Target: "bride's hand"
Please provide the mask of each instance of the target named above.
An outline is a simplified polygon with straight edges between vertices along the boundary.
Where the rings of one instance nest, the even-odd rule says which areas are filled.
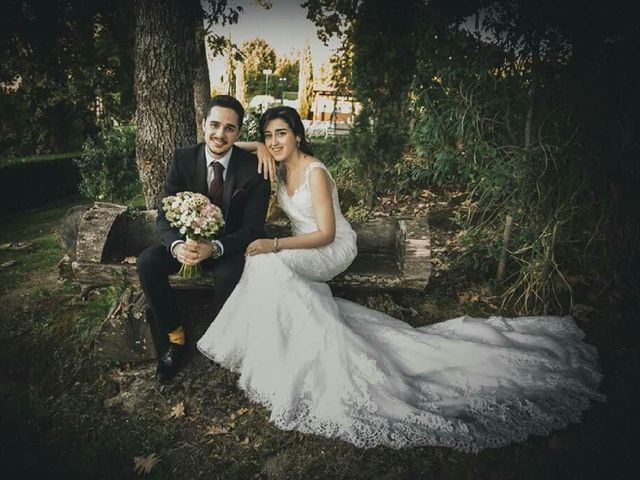
[[[275,160],[264,143],[260,142],[256,142],[256,153],[258,160],[258,174],[263,173],[265,180],[267,178],[271,181],[276,181],[276,165]]]
[[[273,240],[269,239],[258,239],[249,244],[245,252],[245,256],[251,256],[260,254],[269,253],[273,251]]]

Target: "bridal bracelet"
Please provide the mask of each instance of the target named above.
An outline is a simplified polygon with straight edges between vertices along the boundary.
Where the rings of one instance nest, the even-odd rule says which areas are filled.
[[[278,239],[279,238],[275,237],[272,251],[273,253],[277,253],[279,251],[278,248]]]

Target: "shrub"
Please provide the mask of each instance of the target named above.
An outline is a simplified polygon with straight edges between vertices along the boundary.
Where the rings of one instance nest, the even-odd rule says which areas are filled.
[[[87,198],[112,201],[116,200],[125,201],[132,199],[140,190],[140,183],[135,158],[135,128],[130,126],[114,127],[114,128],[100,132],[96,139],[88,139],[83,146],[81,155],[76,161],[80,171],[81,179],[79,187],[81,193]]]
[[[361,166],[354,157],[345,155],[336,162],[328,166],[330,171],[336,183],[339,193],[341,207],[344,213],[349,211],[356,206],[367,211],[370,209],[364,208],[365,199],[367,191],[366,182],[362,181],[363,174]]]
[[[259,137],[258,127],[258,123],[259,115],[254,114],[250,112],[244,117],[241,134],[239,141],[256,141]]]
[[[334,165],[340,162],[343,157],[348,154],[348,147],[347,143],[348,139],[342,138],[339,136],[330,136],[326,138],[313,138],[312,145],[314,156],[320,160],[328,166]]]

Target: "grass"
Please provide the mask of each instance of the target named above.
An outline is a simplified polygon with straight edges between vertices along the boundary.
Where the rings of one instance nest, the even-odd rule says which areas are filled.
[[[2,219],[2,226],[0,230],[0,245],[15,242],[28,243],[29,247],[19,250],[10,248],[0,249],[0,265],[9,262],[16,262],[12,266],[0,269],[0,294],[24,284],[29,275],[34,272],[52,271],[64,254],[57,237],[55,230],[64,214],[71,206],[91,202],[75,199],[56,203],[55,206],[50,206],[30,212],[16,214]],[[126,204],[135,207],[144,206],[144,196],[140,193]]]
[[[250,402],[235,386],[236,376],[195,354],[178,380],[162,390],[153,380],[153,364],[113,365],[96,362],[91,347],[98,327],[120,292],[114,288],[99,289],[88,300],[78,297],[79,289],[72,283],[57,283],[54,267],[62,254],[52,231],[69,204],[16,215],[3,221],[0,244],[18,240],[33,244],[29,251],[0,251],[1,260],[14,259],[19,263],[0,272],[3,335],[0,340],[0,463],[7,478],[92,479],[134,478],[133,458],[155,453],[162,459],[147,478],[303,479],[555,479],[624,478],[625,469],[634,465],[637,428],[638,376],[640,369],[637,329],[629,329],[617,304],[605,301],[593,306],[601,321],[584,324],[590,342],[598,345],[605,374],[604,390],[609,402],[595,405],[585,414],[582,422],[545,437],[533,437],[524,443],[470,455],[443,448],[415,448],[397,451],[384,448],[361,450],[343,442],[278,430],[268,422],[268,410]],[[348,298],[402,317],[416,326],[464,314],[484,316],[495,312],[487,287],[468,281],[460,271],[442,271],[423,294],[357,294]],[[180,297],[190,310],[187,326],[191,342],[206,328],[210,305],[198,293],[188,292]],[[185,404],[185,416],[170,418],[171,408],[181,402]],[[228,428],[224,435],[205,435],[211,425]],[[434,231],[434,242],[440,245],[448,233]]]
[[[40,209],[31,213],[14,215],[3,219],[0,234],[0,245],[14,242],[29,243],[28,247],[21,250],[7,248],[0,250],[0,265],[9,262],[16,262],[12,266],[3,268],[0,272],[0,294],[26,283],[26,279],[34,272],[52,271],[62,257],[63,252],[53,231],[65,212],[73,203],[67,203],[51,208]]]

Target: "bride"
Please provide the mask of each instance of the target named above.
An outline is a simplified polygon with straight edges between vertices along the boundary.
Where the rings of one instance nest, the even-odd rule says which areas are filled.
[[[300,117],[293,108],[278,107],[267,110],[259,121],[261,139],[278,163],[277,197],[280,207],[291,221],[292,237],[256,240],[246,248],[247,259],[242,278],[216,318],[196,346],[206,357],[239,374],[238,385],[250,399],[271,409],[270,419],[278,428],[342,439],[359,447],[386,446],[396,448],[420,445],[445,446],[470,452],[524,440],[530,434],[544,434],[578,420],[591,399],[604,400],[598,389],[601,377],[595,348],[582,342],[583,334],[569,317],[474,318],[462,317],[419,328],[351,302],[333,297],[326,282],[346,269],[356,257],[356,235],[341,213],[336,187],[326,167],[313,157]]]

